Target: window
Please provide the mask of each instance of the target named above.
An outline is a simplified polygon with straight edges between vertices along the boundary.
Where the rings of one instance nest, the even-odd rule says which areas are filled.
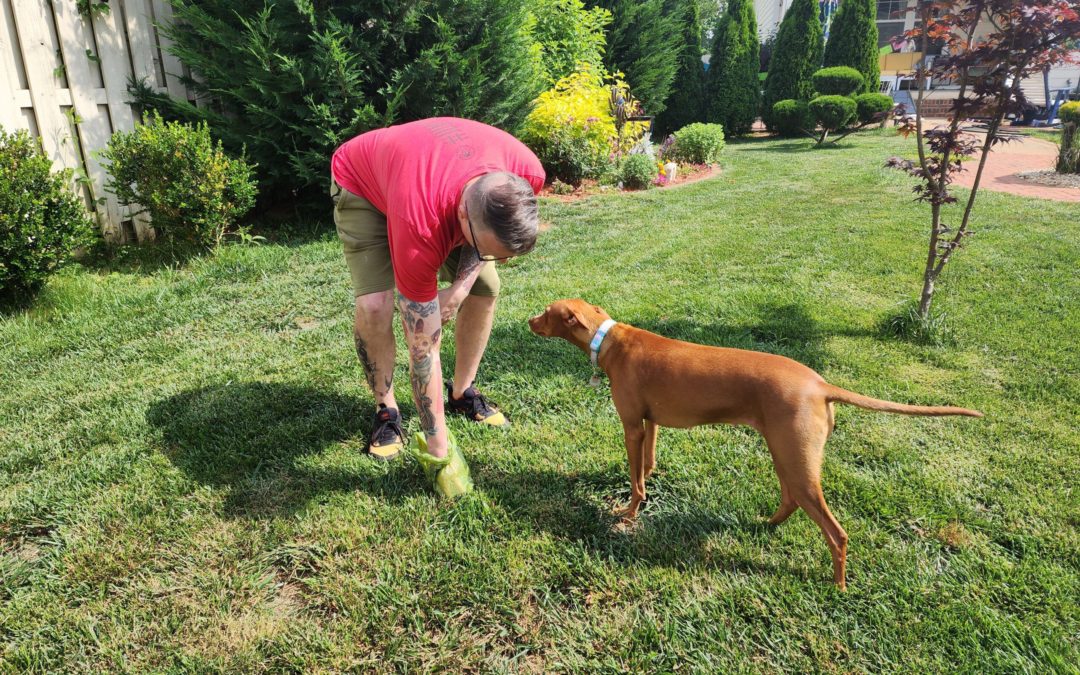
[[[877,0],[877,14],[876,19],[879,21],[898,21],[903,22],[905,18],[904,10],[906,10],[906,0]]]

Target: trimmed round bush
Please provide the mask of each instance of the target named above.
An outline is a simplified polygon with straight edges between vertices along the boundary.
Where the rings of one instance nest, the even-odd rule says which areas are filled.
[[[809,104],[810,111],[816,121],[824,130],[837,130],[842,128],[855,118],[857,114],[857,106],[855,100],[847,96],[835,95],[825,95],[814,99]]]
[[[157,237],[173,244],[177,243],[205,247],[217,245],[228,230],[253,206],[257,192],[252,166],[243,159],[232,159],[225,154],[219,142],[215,145],[205,123],[196,126],[164,121],[156,115],[131,132],[116,132],[101,155],[108,161],[109,182],[106,186],[124,204],[139,204],[148,212]]]
[[[857,107],[857,115],[860,122],[864,124],[870,123],[876,119],[880,120],[894,107],[894,103],[891,97],[887,95],[878,93],[865,93],[854,97]]]
[[[783,136],[790,137],[801,136],[806,131],[812,131],[815,126],[814,119],[810,112],[808,102],[799,100],[788,99],[777,102],[773,107],[771,118],[778,133]]]
[[[658,168],[655,161],[646,154],[631,154],[624,159],[620,168],[620,177],[625,188],[634,189],[645,189],[650,187],[658,174]]]
[[[695,123],[685,126],[674,133],[675,140],[669,156],[677,161],[701,164],[710,164],[718,161],[725,144],[723,127],[719,124]]]
[[[849,96],[863,87],[864,81],[863,75],[856,69],[845,66],[835,66],[820,69],[813,74],[812,79],[815,91],[821,95],[830,95]]]
[[[1062,123],[1071,123],[1080,125],[1080,101],[1071,101],[1063,103],[1059,109],[1058,115]]]
[[[9,135],[0,128],[0,297],[14,298],[37,291],[54,271],[69,261],[73,250],[93,242],[94,227],[81,200],[70,190],[72,171],[68,169],[51,174],[52,161],[43,153],[38,142],[23,129]]]

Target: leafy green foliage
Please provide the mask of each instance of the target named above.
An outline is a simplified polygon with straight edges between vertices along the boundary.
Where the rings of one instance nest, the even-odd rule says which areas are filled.
[[[879,67],[878,30],[876,22],[876,0],[843,0],[831,24],[829,39],[824,49],[823,66],[849,66],[859,71],[864,79],[859,92],[872,92],[876,90],[879,80]]]
[[[775,103],[788,99],[807,101],[813,96],[812,74],[820,68],[823,51],[823,31],[819,16],[819,8],[817,0],[795,0],[787,10],[777,32],[763,93],[762,112],[763,121],[771,129],[779,130],[779,121],[774,117]]]
[[[196,126],[164,121],[156,115],[145,124],[137,126],[132,132],[116,132],[101,157],[110,162],[107,167],[110,177],[107,189],[115,193],[121,204],[140,204],[149,215],[157,237],[173,244],[209,248],[219,243],[224,235],[253,205],[257,192],[253,175],[253,167],[242,158],[233,160],[224,153],[220,141],[215,144],[205,123]]]
[[[809,108],[817,123],[826,131],[834,131],[844,128],[847,124],[855,119],[857,112],[856,102],[851,97],[836,95],[824,95],[813,99],[809,104]]]
[[[748,133],[758,114],[761,94],[758,74],[760,49],[753,0],[731,0],[716,29],[708,76],[707,95],[709,108],[708,120],[721,124],[728,134],[737,136]]]
[[[812,80],[814,90],[820,95],[828,95],[851,96],[863,87],[864,79],[861,73],[854,68],[843,66],[823,68],[813,73]]]
[[[354,135],[387,124],[439,115],[450,115],[475,119],[515,131],[543,86],[538,49],[528,32],[533,24],[523,0],[418,0],[407,4],[382,0],[329,0],[316,6],[309,0],[171,0],[176,20],[163,30],[173,42],[172,51],[200,77],[190,85],[216,102],[201,108],[156,94],[146,86],[133,89],[137,101],[173,120],[207,121],[230,153],[239,154],[244,148],[257,164],[264,192],[290,197],[299,189],[325,187],[329,157],[339,144]]]
[[[666,106],[653,122],[653,137],[660,138],[688,124],[705,121],[705,72],[702,61],[700,8],[697,0],[673,0],[669,6],[679,20],[682,34],[682,42],[670,47],[678,61],[678,68]]]
[[[876,120],[880,121],[884,120],[888,112],[892,110],[895,105],[893,99],[889,96],[884,94],[873,92],[875,93],[864,93],[854,97],[857,107],[857,114],[859,122],[863,124],[868,124]]]
[[[762,139],[725,148],[726,177],[631,196],[609,193],[570,203],[541,199],[541,217],[552,224],[536,251],[499,268],[504,283],[479,386],[515,420],[513,433],[496,435],[458,416],[446,420],[471,464],[478,495],[452,504],[437,499],[413,462],[376,463],[363,454],[374,406],[351,350],[351,297],[338,238],[318,235],[255,247],[224,246],[185,266],[64,271],[51,280],[32,312],[0,318],[0,462],[4,484],[0,508],[0,613],[4,622],[2,670],[57,673],[338,671],[644,673],[871,672],[1069,672],[1075,662],[1080,533],[1076,525],[1080,415],[1075,374],[1080,355],[1072,298],[1080,297],[1074,204],[990,193],[974,215],[980,237],[941,303],[956,341],[948,348],[911,344],[879,333],[916,271],[911,236],[921,222],[907,180],[880,169],[882,156],[912,152],[912,143],[889,132],[855,135],[843,152],[806,152],[811,142]],[[674,339],[781,354],[817,369],[828,382],[869,395],[931,405],[962,405],[989,412],[987,420],[893,416],[837,404],[836,428],[826,447],[822,485],[833,512],[849,534],[848,593],[836,593],[821,531],[802,511],[777,528],[762,525],[779,503],[779,486],[765,441],[750,428],[721,425],[659,430],[658,469],[648,483],[649,503],[632,535],[610,531],[612,510],[630,495],[623,431],[605,384],[589,387],[589,356],[561,340],[536,338],[525,322],[554,299],[572,295],[597,303],[618,320]],[[417,425],[399,322],[394,385],[407,430]],[[444,331],[444,369],[452,373],[453,323]]]
[[[624,187],[631,189],[647,189],[651,187],[658,174],[658,168],[655,160],[643,153],[629,154],[621,162],[619,174]]]
[[[725,137],[722,125],[706,123],[692,123],[675,132],[674,137],[674,144],[669,152],[670,157],[678,161],[700,164],[710,164],[718,161],[725,145]]]
[[[1061,105],[1058,112],[1058,116],[1062,123],[1071,123],[1080,125],[1080,101],[1068,101]]]
[[[540,50],[541,74],[546,81],[551,84],[572,73],[583,63],[598,72],[602,70],[606,41],[605,28],[612,22],[611,12],[601,7],[586,8],[582,0],[531,0],[528,4],[533,21],[531,34]]]
[[[808,102],[803,100],[788,99],[776,102],[773,107],[772,118],[774,127],[779,134],[786,137],[793,137],[802,136],[805,132],[814,130],[816,122],[810,111]]]
[[[657,115],[664,112],[680,62],[679,58],[673,58],[673,51],[682,41],[680,24],[677,17],[664,11],[664,0],[597,0],[589,4],[606,8],[611,12],[613,19],[608,31],[605,65],[610,72],[623,74],[633,93],[642,103],[647,114]]]
[[[37,140],[30,137],[27,131],[19,130],[9,134],[0,127],[0,300],[19,300],[39,289],[51,274],[69,261],[73,250],[92,242],[94,234],[93,225],[82,202],[71,190],[72,171],[68,169],[55,173],[51,172],[52,163],[42,150]]]

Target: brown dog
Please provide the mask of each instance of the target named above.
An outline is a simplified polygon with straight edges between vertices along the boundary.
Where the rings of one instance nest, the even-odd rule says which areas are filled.
[[[559,300],[528,322],[535,335],[565,339],[593,356],[610,381],[613,402],[622,421],[631,474],[632,498],[622,517],[625,523],[635,518],[646,496],[645,481],[654,470],[657,426],[684,428],[713,423],[750,425],[765,437],[781,487],[781,504],[768,522],[779,525],[801,506],[822,530],[832,555],[835,583],[844,589],[847,535],[830,512],[819,484],[825,443],[834,426],[833,402],[849,403],[866,409],[912,415],[961,415],[981,417],[979,412],[963,408],[914,406],[874,399],[830,385],[812,369],[786,357],[758,352],[698,345],[667,338],[614,321],[602,309],[581,300]],[[606,337],[597,332],[609,328]]]

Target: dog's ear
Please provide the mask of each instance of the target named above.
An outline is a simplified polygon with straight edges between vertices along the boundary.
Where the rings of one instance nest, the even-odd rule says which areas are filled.
[[[582,324],[582,319],[578,314],[569,308],[564,308],[562,315],[563,322],[565,326],[571,328],[576,326]]]

